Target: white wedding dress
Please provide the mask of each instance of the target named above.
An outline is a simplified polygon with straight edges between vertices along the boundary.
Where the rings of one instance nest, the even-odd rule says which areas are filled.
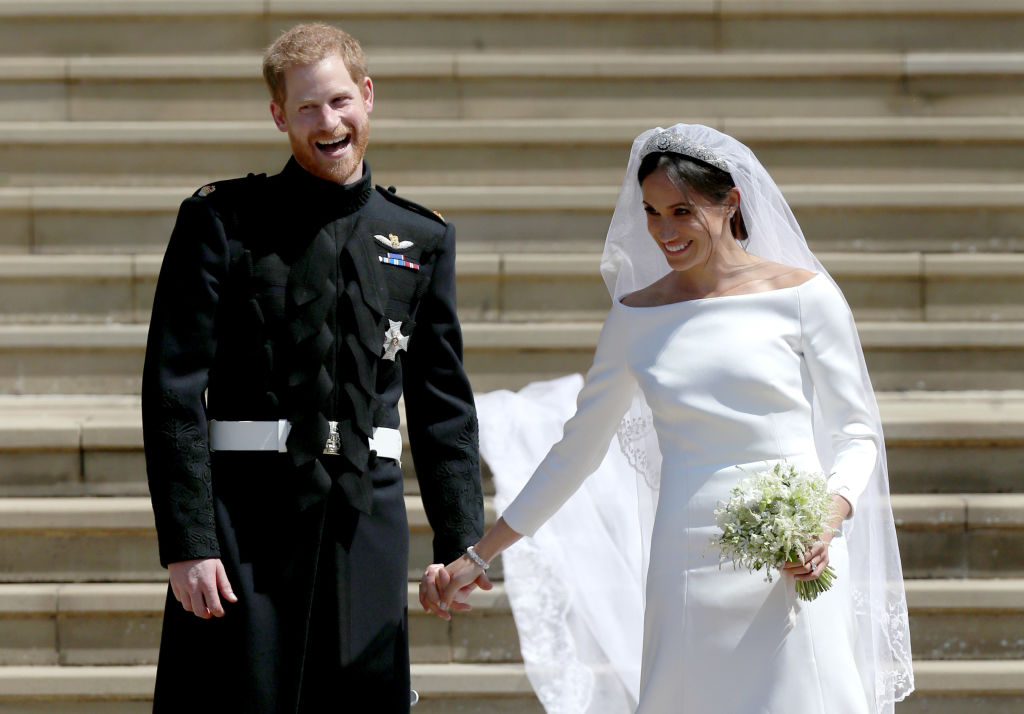
[[[857,340],[844,299],[825,275],[817,275],[801,285],[759,293],[721,296],[644,308],[631,308],[616,301],[608,316],[574,416],[565,424],[564,433],[502,516],[515,531],[532,536],[600,465],[638,386],[651,409],[662,456],[660,493],[651,537],[637,712],[644,714],[861,714],[875,711],[874,684],[858,671],[853,652],[856,642],[844,533],[833,540],[828,554],[838,577],[834,587],[811,603],[796,603],[791,578],[779,577],[767,584],[762,575],[722,564],[710,541],[716,532],[713,510],[744,475],[783,459],[805,470],[820,471],[814,439],[811,393],[816,388],[821,413],[816,416],[831,439],[830,485],[855,507],[843,530],[855,527],[857,503],[878,458],[879,435],[874,432],[861,381]],[[480,399],[483,455],[491,461],[486,442],[515,431],[498,401]],[[622,582],[606,582],[608,588],[628,586],[630,575],[622,565]],[[585,598],[601,600],[601,590],[585,592]]]

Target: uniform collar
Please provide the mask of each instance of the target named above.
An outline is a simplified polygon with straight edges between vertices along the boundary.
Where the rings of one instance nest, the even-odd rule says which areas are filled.
[[[362,177],[356,182],[349,184],[341,184],[316,177],[304,169],[292,156],[288,161],[280,175],[298,200],[304,202],[311,202],[318,207],[317,213],[324,211],[336,218],[354,213],[368,201],[372,193],[372,180],[369,164],[364,160]]]

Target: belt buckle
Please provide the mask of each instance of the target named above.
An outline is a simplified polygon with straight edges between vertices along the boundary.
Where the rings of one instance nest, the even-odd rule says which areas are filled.
[[[341,443],[340,435],[338,431],[338,421],[329,421],[329,434],[325,444],[323,453],[326,454],[337,455],[340,453]]]

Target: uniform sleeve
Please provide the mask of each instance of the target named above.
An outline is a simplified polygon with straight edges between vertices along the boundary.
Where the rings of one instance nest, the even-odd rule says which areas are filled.
[[[428,287],[420,302],[407,352],[402,358],[403,382],[408,430],[416,472],[427,517],[434,533],[433,550],[435,562],[447,563],[457,558],[483,535],[484,519],[476,410],[469,381],[464,368],[462,334],[456,311],[455,259],[454,228],[449,224],[437,251]]]
[[[799,292],[803,355],[820,404],[821,419],[831,443],[834,456],[829,483],[830,487],[848,500],[856,512],[857,503],[878,463],[883,441],[873,407],[870,386],[865,387],[861,372],[859,340],[852,315],[841,294],[827,279],[809,281]]]
[[[220,291],[227,271],[228,251],[224,228],[205,199],[194,197],[183,202],[165,254],[157,284],[148,337],[142,384],[142,413],[147,472],[158,537],[161,564],[220,555],[215,525],[204,394],[216,345],[214,325]]]
[[[587,373],[584,385],[577,398],[577,410],[564,426],[562,439],[555,444],[522,490],[502,515],[508,525],[518,533],[531,536],[571,497],[587,477],[600,466],[611,440],[637,389],[637,382],[627,365],[625,352],[626,344],[622,321],[624,317],[621,309],[613,308],[602,329],[592,365]]]

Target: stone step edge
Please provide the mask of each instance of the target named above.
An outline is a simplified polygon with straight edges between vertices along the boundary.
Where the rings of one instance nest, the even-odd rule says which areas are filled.
[[[139,395],[94,394],[0,394],[0,423],[13,410],[25,410],[49,413],[53,410],[86,418],[96,414],[132,412],[135,422],[139,419],[140,399]],[[907,403],[954,404],[961,406],[970,404],[1013,405],[1024,404],[1024,389],[1006,390],[972,390],[928,391],[920,390],[898,391],[877,391],[876,397],[880,403],[893,404]]]
[[[937,350],[962,349],[1018,349],[1024,346],[1024,321],[982,322],[931,322],[906,320],[897,322],[863,321],[857,324],[864,349],[914,349]],[[148,324],[115,323],[111,324],[0,324],[0,350],[26,350],[51,349],[67,351],[80,350],[139,350],[145,347]],[[603,324],[592,320],[567,322],[558,321],[509,323],[462,322],[465,349],[470,350],[594,350]]]
[[[86,399],[0,395],[0,453],[11,451],[26,453],[37,451],[93,451],[142,450],[143,443],[139,398]],[[1012,391],[1007,393],[993,392],[940,393],[934,394],[881,392],[876,395],[880,408],[886,442],[890,447],[898,445],[972,444],[1007,445],[1024,443],[1024,393]],[[409,448],[403,402],[399,402],[404,449]]]
[[[144,700],[151,699],[156,670],[155,665],[115,666],[47,666],[0,666],[0,701],[15,699],[55,700],[85,698],[108,700]],[[463,696],[475,694],[496,694],[504,696],[534,696],[522,665],[510,664],[467,665],[463,664],[423,664],[413,663],[411,667],[413,686],[422,696]]]
[[[915,660],[913,664],[917,695],[969,695],[982,696],[986,694],[1005,695],[1024,693],[1024,660],[972,660],[952,661],[930,660]]]
[[[32,532],[68,532],[97,531],[109,533],[152,533],[155,527],[150,498],[143,496],[77,497],[0,497],[0,533],[7,531]],[[420,496],[405,495],[405,501],[410,531],[422,533],[431,531]],[[485,517],[488,523],[495,521],[492,496],[484,496]]]
[[[891,78],[908,80],[938,76],[1015,76],[1024,73],[1024,53],[1007,51],[807,52],[770,52],[751,54],[736,52],[667,53],[632,53],[611,55],[586,51],[551,52],[547,50],[518,53],[488,52],[449,52],[441,50],[410,53],[374,53],[370,71],[374,79],[411,78],[453,79],[514,78],[533,80],[552,79],[739,79]],[[50,57],[0,56],[0,81],[117,81],[220,80],[260,81],[260,55],[123,56],[107,57],[78,56]]]
[[[792,184],[780,186],[793,209],[934,209],[946,211],[972,209],[1024,209],[1024,183],[990,184],[873,184]],[[615,186],[564,186],[403,186],[401,193],[422,204],[444,211],[460,211],[476,213],[535,213],[577,211],[612,211],[619,191]],[[0,187],[0,213],[13,211],[116,214],[171,213],[198,188],[198,184],[185,187],[119,186]]]
[[[167,582],[136,582],[129,583],[0,583],[0,616],[97,616],[130,613],[154,614],[163,612],[167,591]],[[459,615],[503,615],[511,612],[507,594],[503,582],[497,581],[491,591],[475,590],[471,597],[472,610]],[[407,595],[410,606],[410,616],[428,616],[418,605],[418,581],[409,581]]]
[[[65,699],[89,697],[100,699],[147,699],[151,697],[156,668],[152,665],[131,666],[0,666],[0,701],[14,699]],[[1006,695],[1024,692],[1024,660],[984,660],[942,661],[914,661],[916,695]],[[522,664],[412,664],[412,685],[423,697],[464,696],[475,694],[534,697]]]
[[[897,393],[878,393],[886,444],[890,447],[917,445],[968,445],[1007,446],[1024,444],[1024,405],[1019,398],[1001,398],[997,395],[960,399],[912,400]],[[29,397],[24,407],[11,408],[12,400],[0,399],[0,454],[8,452],[28,453],[46,451],[139,451],[143,448],[141,418],[137,402],[115,410],[87,407],[78,415],[55,402],[40,402]],[[403,448],[409,450],[409,435],[403,418],[401,426]]]
[[[62,583],[0,584],[0,616],[96,616],[129,613],[159,613],[163,612],[168,586],[161,582],[139,582],[135,583]],[[904,582],[910,613],[932,612],[981,613],[1024,613],[1024,578],[952,580],[909,579]],[[469,601],[474,615],[508,615],[511,611],[505,584],[499,580],[490,591],[475,590]],[[427,616],[418,605],[418,582],[409,582],[407,595],[410,606],[410,616]]]
[[[873,142],[894,143],[1000,142],[1024,140],[1024,117],[914,117],[716,118],[694,119],[692,123],[703,123],[748,142],[798,142],[793,150],[820,142],[841,144]],[[671,124],[669,120],[658,121],[647,118],[628,119],[498,119],[418,120],[382,119],[374,122],[374,146],[442,146],[461,145],[561,147],[592,145],[619,147],[629,144],[636,135],[656,124]],[[112,145],[139,146],[166,145],[208,146],[258,145],[281,146],[281,135],[269,121],[114,121],[98,120],[94,121],[0,121],[0,133],[7,145],[38,146]]]
[[[622,16],[624,7],[616,0],[560,0],[556,3],[539,0],[492,0],[484,4],[469,0],[376,0],[372,4],[350,0],[178,0],[170,6],[163,0],[107,0],[100,4],[88,0],[1,0],[0,17],[25,19],[78,18],[123,18],[244,15],[249,18],[301,14],[348,17],[413,17],[417,15],[507,17],[563,15],[598,16],[603,15]],[[1015,0],[860,0],[855,4],[823,3],[818,0],[789,0],[767,4],[759,0],[635,0],[627,7],[630,15],[671,16],[699,16],[712,18],[809,16],[834,18],[923,16],[1022,15],[1021,7]]]
[[[904,252],[888,253],[820,252],[815,254],[835,278],[864,277],[883,279],[915,279],[952,281],[979,278],[991,279],[1024,277],[1024,254],[971,254]],[[83,281],[156,280],[161,266],[163,255],[156,253],[130,254],[39,254],[5,255],[0,263],[0,280],[24,281],[79,280]],[[504,277],[517,278],[599,278],[600,252],[593,251],[565,253],[461,253],[456,256],[456,273],[460,278],[481,279]]]
[[[41,532],[68,532],[99,531],[111,533],[124,532],[152,532],[154,527],[153,516],[149,497],[0,497],[0,531]],[[957,531],[989,529],[1024,530],[1024,494],[1003,493],[999,494],[892,494],[891,499],[896,524],[899,529]],[[405,500],[411,533],[427,533],[430,529],[422,502],[418,496],[406,495]],[[484,496],[485,516],[488,523],[493,522],[496,515],[492,496]]]

